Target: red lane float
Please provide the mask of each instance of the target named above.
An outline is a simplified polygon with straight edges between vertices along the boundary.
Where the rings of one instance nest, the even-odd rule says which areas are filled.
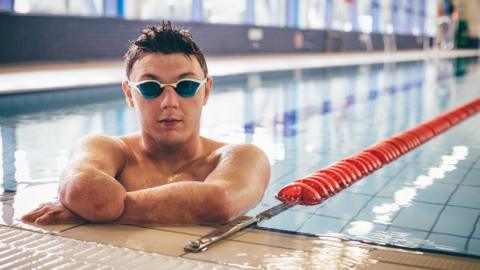
[[[325,168],[318,170],[304,178],[298,179],[282,188],[275,197],[285,203],[295,203],[303,205],[313,205],[318,204],[364,177],[370,174],[415,148],[462,121],[480,111],[480,97],[471,101],[408,130],[400,133],[370,147],[355,155],[346,158]]]

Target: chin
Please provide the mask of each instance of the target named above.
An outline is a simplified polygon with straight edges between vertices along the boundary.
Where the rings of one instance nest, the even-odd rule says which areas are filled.
[[[193,134],[187,131],[184,127],[172,128],[170,129],[157,126],[150,130],[149,134],[154,140],[157,144],[165,146],[179,146],[183,144],[189,140]]]
[[[162,136],[159,141],[160,144],[167,146],[178,146],[185,142],[185,140],[179,138],[175,138]]]
[[[156,140],[159,144],[171,146],[180,145],[186,141],[186,136],[185,136],[179,132],[175,131],[169,131],[167,132],[163,132],[156,136],[157,140]]]

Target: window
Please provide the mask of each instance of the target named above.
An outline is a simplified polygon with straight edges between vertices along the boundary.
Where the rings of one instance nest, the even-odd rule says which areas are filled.
[[[380,31],[382,33],[393,34],[395,29],[394,29],[392,21],[392,0],[381,0],[380,4],[381,6],[381,12]]]
[[[304,0],[299,2],[299,7],[300,11],[299,18],[299,28],[310,28],[321,29],[325,28],[326,0]]]
[[[240,24],[244,23],[245,19],[246,7],[246,0],[231,0],[227,1],[223,0],[203,0],[204,17],[206,22],[215,23],[221,23]]]
[[[352,29],[352,24],[350,21],[350,3],[346,2],[348,1],[334,1],[333,4],[332,28],[333,30],[344,31],[351,31]]]
[[[285,16],[286,12],[285,7],[285,0],[255,0],[255,24],[265,26],[281,26],[279,27],[285,26],[285,22],[286,20]]]
[[[425,10],[426,14],[425,21],[425,34],[432,37],[436,35],[437,27],[437,17],[436,19],[438,7],[437,4],[437,0],[427,0]]]
[[[94,16],[101,16],[103,13],[103,0],[51,0],[47,1],[37,0],[14,0],[14,11],[20,13],[32,13],[42,14],[69,15]]]
[[[373,30],[373,23],[372,4],[373,6],[372,0],[362,0],[364,1],[359,1],[357,2],[358,8],[358,19],[359,27],[360,31],[367,33],[371,33]]]
[[[131,19],[171,20],[186,21],[190,21],[192,18],[192,0],[164,0],[160,1],[156,0],[125,0],[125,17]]]

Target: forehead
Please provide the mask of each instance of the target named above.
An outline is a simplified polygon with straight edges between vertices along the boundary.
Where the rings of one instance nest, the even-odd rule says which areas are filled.
[[[165,54],[161,53],[145,53],[142,57],[135,62],[132,68],[131,77],[133,79],[145,76],[153,76],[159,79],[167,80],[176,79],[183,74],[193,74],[202,78],[203,72],[199,63],[195,56],[191,55],[187,55],[180,53]]]

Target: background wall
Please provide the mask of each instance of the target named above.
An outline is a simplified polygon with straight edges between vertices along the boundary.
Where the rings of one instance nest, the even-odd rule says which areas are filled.
[[[159,21],[127,20],[121,18],[60,16],[21,15],[9,13],[0,13],[0,35],[3,39],[0,43],[0,65],[20,63],[98,60],[120,60],[127,49],[128,41],[136,38],[140,30],[147,25],[156,25]],[[177,25],[190,29],[194,37],[207,55],[216,55],[315,52],[384,50],[385,37],[381,33],[364,34],[357,32],[349,32],[278,27],[182,22]],[[397,49],[419,49],[424,46],[422,37],[406,35],[391,35],[387,37],[395,40]],[[426,40],[431,43],[431,38]]]

